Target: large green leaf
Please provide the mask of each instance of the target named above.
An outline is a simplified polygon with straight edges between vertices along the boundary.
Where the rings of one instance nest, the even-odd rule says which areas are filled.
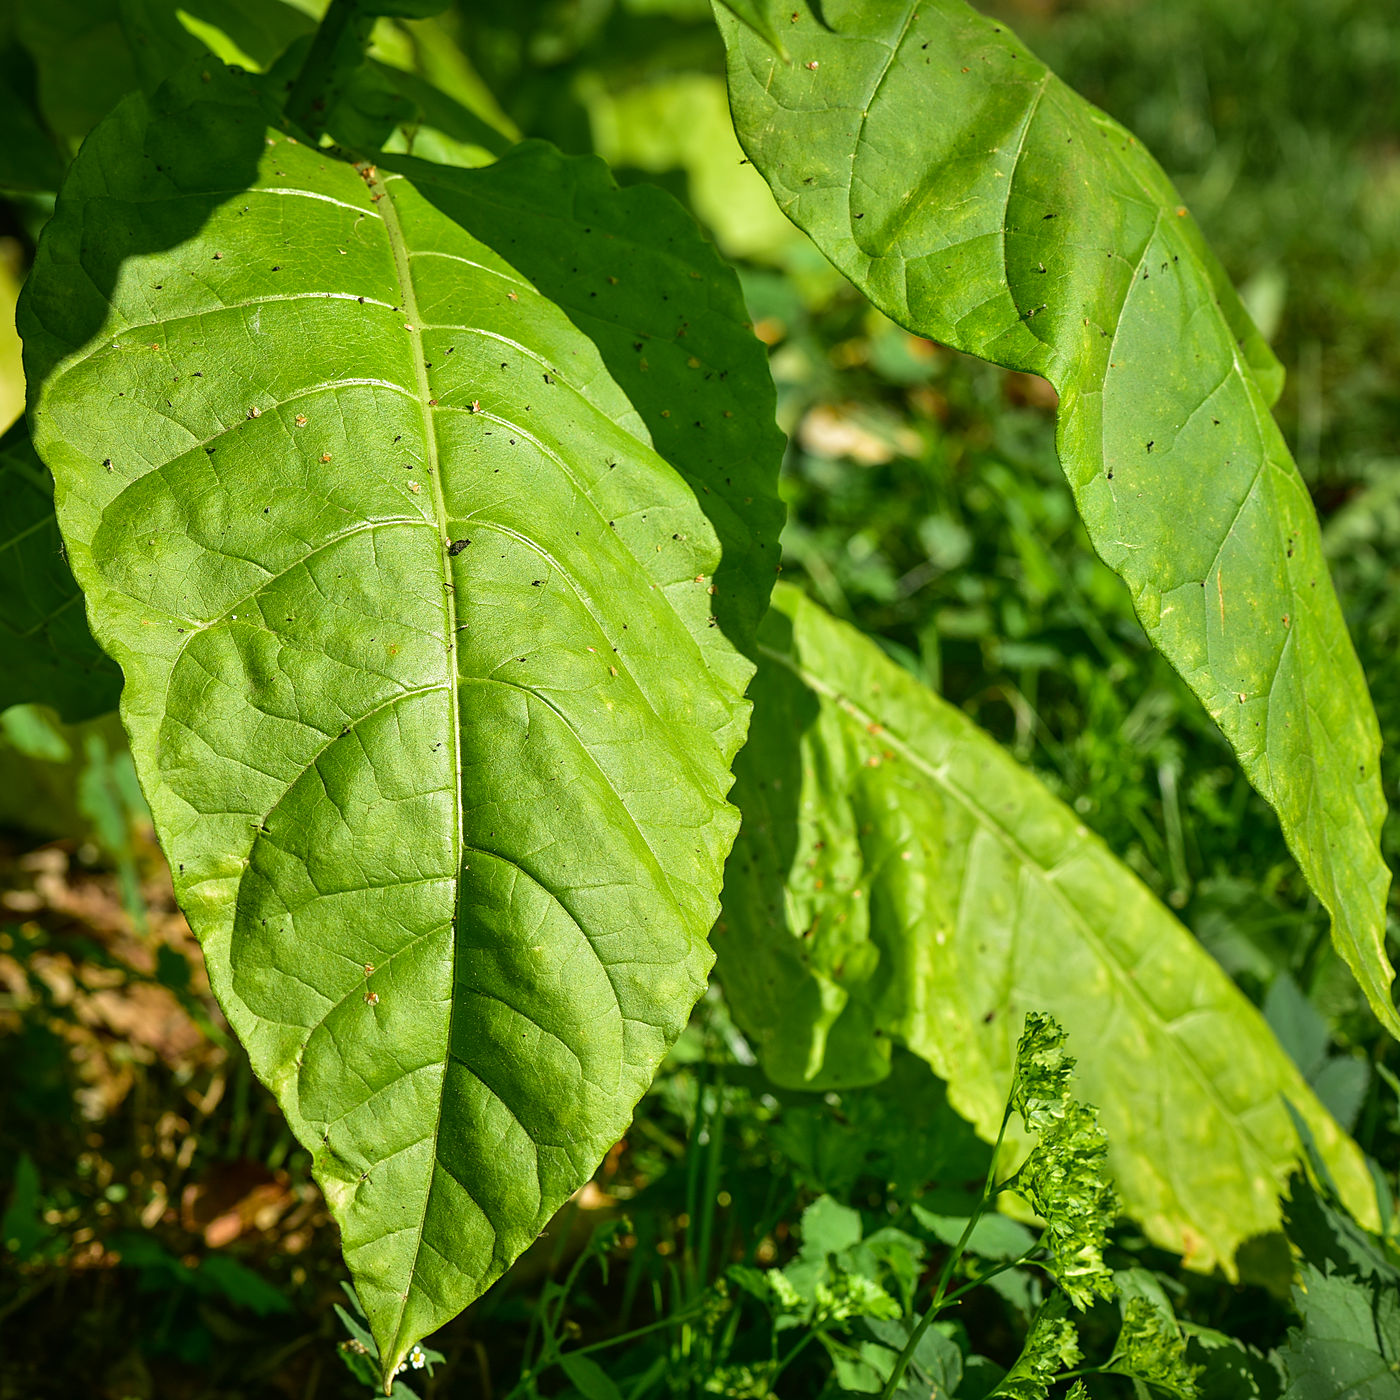
[[[738,570],[721,544],[741,529],[725,502],[774,495],[779,439],[762,349],[746,330],[737,286],[684,210],[657,190],[617,191],[599,163],[527,147],[496,171],[355,167],[270,129],[253,80],[196,73],[151,99],[129,98],[91,136],[71,169],[21,303],[36,445],[56,477],[56,508],[97,637],[127,674],[122,709],[143,787],[221,1003],[300,1139],[308,1144],[387,1367],[480,1292],[526,1246],[617,1137],[704,985],[722,867],[738,819],[724,798],[747,722],[744,618],[761,614],[773,569]],[[572,317],[546,294],[557,246],[569,249],[589,315]],[[720,420],[747,434],[747,457],[721,463],[708,443]],[[664,405],[622,387],[647,372],[676,391]],[[456,222],[497,202],[496,224]],[[736,604],[713,610],[718,574]]]
[[[111,659],[95,645],[85,621],[82,597],[65,558],[54,511],[52,479],[36,455],[22,420],[0,438],[0,497],[6,502],[4,521],[0,529],[0,710],[19,703],[45,703],[71,723],[105,713],[116,707],[122,677]]]
[[[763,627],[751,739],[736,765],[735,793],[744,824],[727,868],[723,917],[713,936],[725,991],[769,1074],[782,1085],[824,1088],[875,1081],[886,1072],[892,1042],[906,1044],[948,1081],[951,1102],[990,1139],[998,1130],[1024,1012],[1048,1010],[1069,1032],[1084,1098],[1099,1106],[1124,1203],[1156,1242],[1185,1253],[1194,1266],[1229,1265],[1239,1241],[1278,1226],[1278,1193],[1299,1148],[1283,1097],[1299,1107],[1354,1210],[1374,1214],[1374,1195],[1360,1153],[1322,1108],[1257,1011],[1167,909],[1066,807],[967,718],[883,655],[878,646],[785,586]]]
[[[1378,724],[1327,573],[1311,501],[1269,410],[1283,375],[1160,167],[1126,130],[1065,87],[1009,31],[956,0],[830,0],[784,4],[783,30],[795,61],[786,65],[749,29],[720,14],[728,50],[731,103],[740,140],[786,212],[879,308],[911,330],[1006,366],[1043,375],[1060,391],[1058,452],[1095,549],[1125,579],[1146,632],[1188,682],[1233,745],[1250,780],[1276,809],[1292,852],[1333,918],[1333,938],[1387,1029],[1400,1036],[1384,939],[1387,873],[1376,843],[1385,808],[1378,771]]]

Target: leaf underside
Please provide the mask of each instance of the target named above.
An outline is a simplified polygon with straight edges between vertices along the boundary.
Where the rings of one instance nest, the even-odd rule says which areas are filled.
[[[1359,1152],[1320,1105],[1255,1009],[1168,910],[1041,783],[958,711],[884,656],[877,645],[784,586],[763,629],[751,741],[736,763],[735,797],[744,819],[726,874],[724,914],[713,938],[726,994],[770,1075],[784,1085],[819,1089],[873,1082],[886,1074],[892,1041],[906,1044],[949,1082],[950,1100],[988,1139],[996,1136],[1024,1012],[1046,1010],[1068,1029],[1083,1097],[1099,1107],[1124,1205],[1157,1243],[1181,1252],[1195,1268],[1229,1267],[1238,1242],[1278,1226],[1278,1194],[1298,1151],[1284,1096],[1302,1111],[1354,1211],[1374,1214],[1374,1196]]]
[[[601,163],[525,147],[496,171],[373,171],[272,130],[255,79],[207,70],[120,105],[83,146],[44,236],[20,311],[36,447],[55,475],[58,518],[100,642],[125,670],[122,717],[180,896],[229,1019],[313,1159],[387,1370],[499,1276],[615,1141],[704,986],[723,863],[738,819],[724,799],[747,721],[744,620],[762,615],[775,555],[777,436],[761,347],[745,329],[738,288],[682,209],[656,191],[618,192]],[[546,239],[572,249],[602,335],[541,292],[553,254]],[[651,359],[663,384],[690,395],[664,460],[646,420],[680,408],[625,392]],[[758,497],[773,537],[743,540],[735,503]],[[452,210],[496,202],[514,214],[468,226]],[[743,430],[748,451],[731,462],[719,446]],[[503,256],[500,223],[519,241]]]
[[[1160,167],[1129,132],[1058,81],[1010,32],[956,0],[827,0],[781,7],[792,64],[784,64],[753,31],[722,14],[732,108],[740,140],[787,214],[877,306],[911,331],[1008,367],[1045,376],[1060,393],[1057,450],[1095,549],[1124,578],[1149,637],[1183,676],[1232,744],[1249,779],[1275,808],[1291,851],[1333,919],[1333,939],[1386,1028],[1400,1036],[1384,939],[1387,872],[1377,848],[1384,807],[1378,768],[1379,730],[1328,574],[1312,503],[1270,411],[1283,375]]]
[[[122,679],[111,659],[96,646],[86,625],[82,597],[65,558],[53,509],[51,479],[35,453],[22,421],[0,437],[0,497],[7,503],[0,533],[0,710],[23,702],[49,705],[67,722],[77,722],[115,709]]]

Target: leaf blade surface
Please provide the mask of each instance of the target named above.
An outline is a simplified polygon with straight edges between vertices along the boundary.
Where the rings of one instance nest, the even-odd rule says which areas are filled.
[[[1126,582],[1147,635],[1181,673],[1233,746],[1249,779],[1275,808],[1292,853],[1332,917],[1333,939],[1387,1030],[1400,1036],[1384,939],[1387,872],[1377,842],[1384,814],[1376,717],[1326,569],[1313,505],[1270,411],[1283,375],[1161,168],[1124,128],[1068,89],[1007,30],[957,0],[871,6],[852,1],[794,8],[785,30],[795,62],[785,66],[758,37],[723,14],[732,109],[741,141],[787,214],[880,309],[913,332],[1050,381],[1061,394],[1056,446],[1094,547]]]
[[[1046,1010],[1068,1029],[1084,1097],[1099,1108],[1124,1206],[1158,1243],[1183,1253],[1197,1267],[1226,1266],[1239,1241],[1278,1226],[1278,1196],[1299,1148],[1282,1097],[1301,1108],[1354,1210],[1371,1213],[1375,1202],[1359,1152],[1323,1109],[1257,1012],[1183,927],[1069,810],[973,723],[884,656],[877,646],[789,587],[781,587],[764,628],[751,740],[736,766],[735,796],[745,821],[727,869],[724,915],[714,937],[719,977],[767,1072],[781,1084],[818,1089],[873,1082],[885,1074],[892,1042],[904,1043],[948,1081],[950,1100],[989,1140],[997,1136],[1023,1013]]]
[[[693,485],[665,461],[591,339],[490,245],[475,238],[400,173],[355,167],[270,129],[254,81],[219,74],[124,102],[83,148],[41,247],[22,312],[39,449],[56,474],[58,512],[99,640],[127,672],[122,715],[180,895],[230,1019],[314,1160],[389,1374],[414,1341],[455,1314],[509,1265],[617,1137],[704,985],[723,857],[732,838],[728,764],[745,731],[747,664],[704,604],[723,551]],[[675,247],[670,291],[701,285],[718,307],[740,305],[677,208],[692,243]],[[756,344],[750,370],[726,387],[725,401],[771,436],[771,397]],[[539,207],[561,209],[596,174],[554,164],[533,185]]]

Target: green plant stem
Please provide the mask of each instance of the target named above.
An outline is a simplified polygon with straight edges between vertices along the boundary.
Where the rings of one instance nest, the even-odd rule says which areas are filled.
[[[325,130],[326,118],[344,89],[348,79],[361,64],[374,23],[374,16],[363,13],[358,0],[332,0],[316,32],[310,49],[285,104],[285,115],[313,138],[318,140]]]
[[[709,1139],[703,1167],[702,1197],[697,1203],[699,1210],[698,1242],[694,1257],[697,1279],[701,1287],[705,1284],[708,1274],[723,1153],[725,1120],[724,1115],[724,1082],[722,1065],[716,1065],[712,1090],[712,1108],[709,1120]]]
[[[973,1290],[997,1275],[1028,1263],[1038,1262],[1030,1258],[1036,1249],[1032,1249],[1016,1259],[1002,1263],[945,1296],[942,1300],[942,1307],[946,1308],[969,1292]]]
[[[712,1068],[708,1059],[700,1060],[697,1072],[696,1098],[691,1130],[687,1145],[686,1180],[684,1201],[685,1229],[682,1256],[682,1276],[685,1296],[688,1300],[698,1294],[701,1284],[695,1249],[699,1209],[701,1170],[703,1158],[702,1138],[708,1125],[707,1092],[712,1076]]]
[[[586,1354],[631,1341],[642,1336],[689,1320],[703,1311],[703,1299],[686,1308],[652,1323],[617,1336],[570,1350],[569,1354],[576,1355]],[[541,1364],[536,1373],[557,1362],[561,1353],[556,1353],[548,1362]]]
[[[798,1342],[797,1342],[779,1362],[769,1382],[770,1388],[796,1358],[819,1334],[818,1329],[812,1329]]]
[[[953,1272],[966,1247],[975,1226],[992,1196],[998,1156],[1012,1112],[1009,1101],[1004,1112],[985,1180],[978,1200],[958,1241],[944,1262],[929,1306],[911,1333],[880,1395],[880,1400],[891,1400],[924,1334],[938,1313],[946,1304],[946,1292]]]

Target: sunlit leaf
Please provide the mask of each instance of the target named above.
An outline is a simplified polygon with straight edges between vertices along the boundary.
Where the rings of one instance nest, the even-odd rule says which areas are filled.
[[[499,1276],[617,1138],[704,985],[722,866],[735,826],[728,765],[746,730],[751,629],[771,587],[776,540],[749,536],[747,520],[776,522],[777,437],[762,348],[747,331],[737,285],[680,207],[656,190],[618,191],[596,160],[568,161],[538,145],[487,171],[357,166],[289,138],[270,120],[255,80],[197,71],[147,100],[131,97],[90,137],[70,172],[20,306],[37,447],[56,476],[58,514],[98,638],[127,673],[122,717],[177,888],[227,1015],[314,1161],[386,1370]],[[567,298],[549,290],[565,259],[575,280]]]
[[[1374,1194],[1359,1152],[1325,1113],[1256,1010],[1169,911],[1038,780],[960,713],[883,655],[879,647],[789,588],[781,588],[764,629],[751,739],[735,768],[743,828],[727,867],[723,916],[714,939],[726,994],[769,1074],[781,1084],[825,1089],[881,1078],[893,1043],[908,1045],[948,1081],[951,1100],[990,1140],[999,1128],[1024,1013],[1047,1010],[1067,1031],[1076,1060],[1075,1092],[1099,1108],[1123,1205],[1158,1243],[1182,1252],[1198,1267],[1229,1263],[1240,1241],[1278,1226],[1278,1194],[1299,1149],[1283,1096],[1300,1107],[1349,1204],[1365,1218],[1374,1214]]]
[[[788,215],[880,309],[913,332],[1050,381],[1059,392],[1058,453],[1095,549],[1125,579],[1146,632],[1188,682],[1233,746],[1249,779],[1276,809],[1289,847],[1333,919],[1333,938],[1385,1027],[1400,1036],[1384,942],[1387,872],[1377,846],[1383,814],[1375,714],[1328,575],[1311,500],[1270,411],[1283,374],[1162,170],[1129,132],[1060,83],[1009,30],[957,0],[842,1],[765,3],[765,14],[786,16],[787,64],[750,28],[722,15],[732,108],[740,140]]]

